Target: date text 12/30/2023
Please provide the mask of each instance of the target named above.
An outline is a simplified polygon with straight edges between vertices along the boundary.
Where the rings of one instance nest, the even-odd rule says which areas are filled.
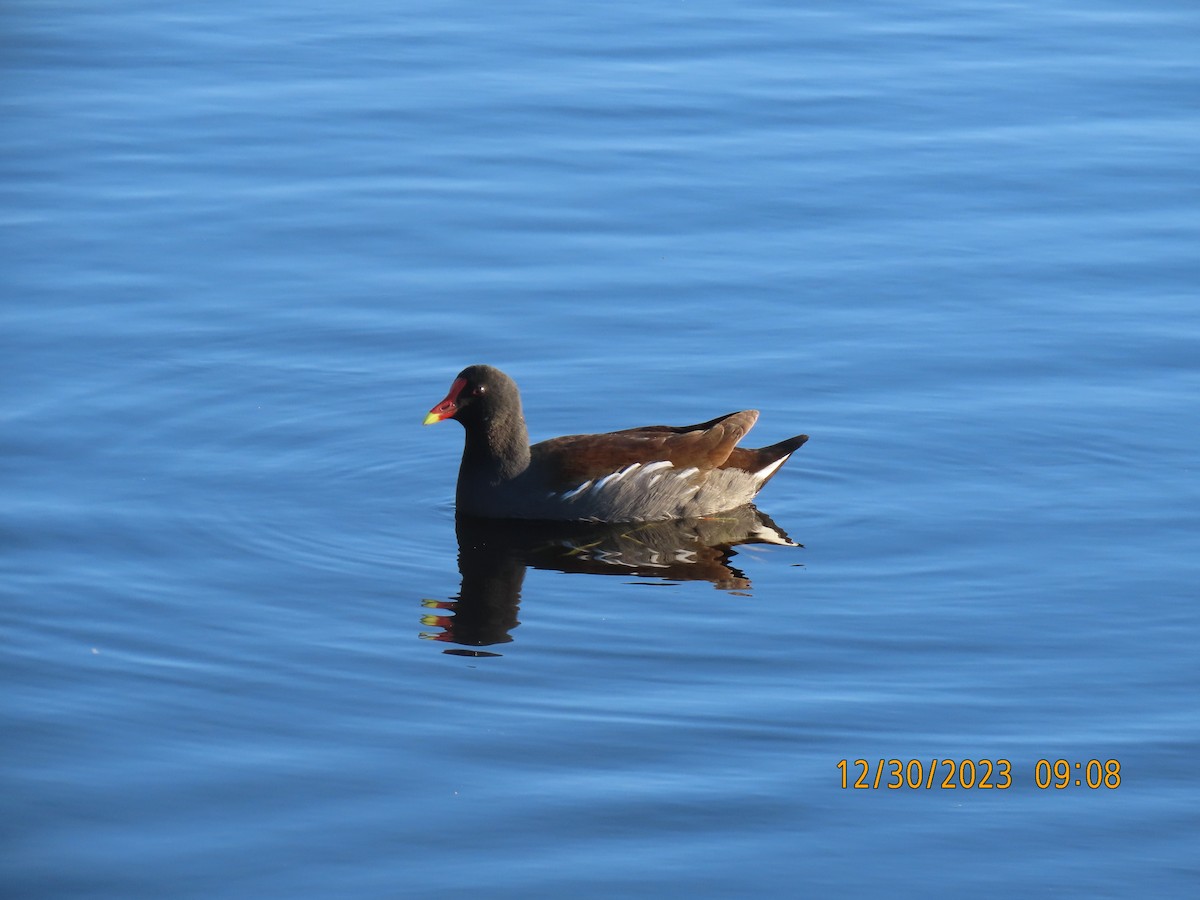
[[[1014,784],[1012,763],[1007,759],[929,759],[870,759],[837,761],[841,788],[846,789],[1007,789]],[[1072,787],[1090,789],[1117,789],[1121,784],[1121,764],[1117,759],[1099,760],[1038,759],[1033,768],[1034,784],[1037,788],[1061,790]]]

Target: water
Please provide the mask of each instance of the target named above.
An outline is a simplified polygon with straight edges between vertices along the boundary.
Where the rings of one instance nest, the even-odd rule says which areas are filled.
[[[1196,881],[1197,779],[1197,445],[1198,23],[1186,5],[1055,2],[797,8],[788,4],[361,4],[345,12],[308,4],[9,3],[2,15],[3,431],[0,877],[9,896],[452,896],[473,888],[498,896],[1188,896]],[[760,498],[760,509],[802,548],[751,544],[707,552],[688,534],[657,538],[702,560],[658,578],[625,542],[617,566],[536,540],[460,556],[452,505],[460,429],[417,424],[462,366],[498,364],[521,384],[534,438],[762,409],[750,444],[813,435]],[[1011,760],[1008,789],[841,789],[838,760]],[[1119,760],[1120,787],[1039,789],[1037,760]]]

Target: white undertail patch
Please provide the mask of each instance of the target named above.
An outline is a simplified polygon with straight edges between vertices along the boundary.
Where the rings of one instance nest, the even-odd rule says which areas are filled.
[[[793,542],[787,538],[776,529],[759,522],[751,532],[751,536],[764,543],[787,546],[798,546]]]
[[[779,459],[760,470],[754,473],[753,477],[761,483],[767,479],[781,466],[787,461],[791,454],[787,454]]]

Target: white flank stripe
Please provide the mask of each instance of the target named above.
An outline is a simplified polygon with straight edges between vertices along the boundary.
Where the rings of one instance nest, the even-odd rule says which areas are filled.
[[[594,487],[598,491],[611,482],[619,478],[619,474],[614,472],[596,481]]]
[[[594,490],[598,490],[613,482],[618,481],[627,475],[633,472],[642,465],[639,463],[633,463],[625,468],[609,474],[595,482]]]
[[[573,498],[591,487],[593,482],[589,480],[569,492],[565,492],[561,495],[564,500],[568,500]]]

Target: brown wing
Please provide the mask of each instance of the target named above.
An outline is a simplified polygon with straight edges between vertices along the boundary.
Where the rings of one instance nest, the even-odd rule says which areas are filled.
[[[747,410],[719,416],[711,420],[693,425],[677,426],[656,425],[639,427],[610,432],[610,434],[672,433],[679,434],[696,431],[706,431],[735,416],[754,414],[744,431],[749,431],[758,416],[758,410]]]
[[[753,409],[730,414],[696,426],[651,426],[601,434],[564,436],[539,443],[531,447],[533,463],[543,470],[552,488],[563,489],[609,474],[634,463],[647,464],[667,460],[677,468],[695,467],[704,470],[720,466],[727,460],[738,442],[752,427],[759,414]]]

